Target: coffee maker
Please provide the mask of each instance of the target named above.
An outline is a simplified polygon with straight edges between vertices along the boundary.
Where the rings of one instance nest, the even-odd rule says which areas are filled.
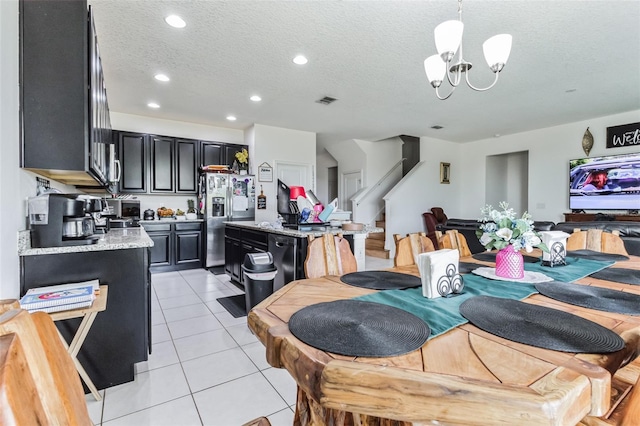
[[[87,210],[87,201],[76,194],[66,194],[51,193],[29,198],[28,205],[29,222],[31,231],[31,247],[36,248],[94,244],[101,238],[95,235],[95,223],[93,218]]]

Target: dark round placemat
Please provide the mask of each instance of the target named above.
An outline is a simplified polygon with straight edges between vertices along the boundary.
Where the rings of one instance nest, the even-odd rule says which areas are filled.
[[[634,285],[640,285],[640,271],[624,268],[614,268],[610,267],[589,275],[589,277],[610,281]]]
[[[608,353],[615,352],[624,348],[625,344],[621,337],[607,328],[578,316],[558,310],[526,303],[516,300],[506,299],[487,296],[478,296],[469,299],[462,303],[459,309],[460,313],[474,325],[487,332],[509,340],[537,347],[565,352],[578,353]]]
[[[404,289],[422,286],[421,278],[416,276],[394,272],[384,271],[363,271],[359,272],[354,272],[340,276],[341,281],[347,284],[358,287],[370,289],[383,290]]]
[[[373,357],[384,357],[401,355],[418,349],[426,342],[430,332],[429,326],[422,320],[409,312],[384,304],[354,300],[339,300],[310,305],[294,313],[289,320],[289,328],[293,335],[310,346],[332,353],[348,356]]]
[[[478,253],[472,255],[473,258],[480,261],[491,262],[495,262],[497,252],[484,252]],[[538,257],[523,255],[523,259],[525,263],[535,263],[540,261],[540,258]]]
[[[469,273],[478,268],[484,266],[484,265],[479,264],[471,262],[459,262],[458,268],[458,272],[461,273]]]
[[[597,310],[632,315],[640,315],[640,296],[635,294],[605,288],[554,281],[535,284],[536,289],[543,295],[550,298],[570,304]]]
[[[586,250],[581,250],[567,251],[566,257],[582,258],[590,260],[611,261],[618,261],[629,260],[629,257],[621,254],[604,253],[585,249]]]

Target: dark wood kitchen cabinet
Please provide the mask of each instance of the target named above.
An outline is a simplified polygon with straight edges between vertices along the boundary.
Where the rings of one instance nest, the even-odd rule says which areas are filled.
[[[249,230],[249,229],[225,225],[225,271],[233,281],[244,287],[244,276],[242,270],[242,266],[246,254],[251,253],[262,253],[268,251],[268,234],[265,232]]]
[[[146,136],[142,134],[123,132],[118,132],[118,151],[122,169],[121,178],[119,185],[119,192],[128,193],[143,193],[147,192],[147,151]]]
[[[236,158],[235,157],[236,153],[240,152],[244,149],[247,149],[247,146],[241,145],[230,144],[226,144],[223,148],[223,153],[222,162],[219,164],[224,164],[230,167],[232,166]]]
[[[201,166],[210,165],[217,165],[226,164],[221,162],[221,160],[223,157],[223,152],[224,144],[212,142],[202,141],[201,142],[200,159],[199,163]]]
[[[166,223],[155,223],[143,222],[142,225],[154,244],[150,251],[150,256],[151,270],[154,272],[159,272],[199,268],[203,266],[204,240],[204,231],[202,222],[188,222],[177,221]]]
[[[107,187],[114,172],[111,157],[112,140],[106,89],[91,12],[86,1],[52,1],[30,0],[20,2],[19,24],[20,36],[20,71],[21,167],[50,178],[71,185],[95,187]]]
[[[150,177],[151,181],[150,188],[150,193],[195,193],[198,172],[197,167],[198,141],[194,140],[172,138],[161,136],[150,136]]]

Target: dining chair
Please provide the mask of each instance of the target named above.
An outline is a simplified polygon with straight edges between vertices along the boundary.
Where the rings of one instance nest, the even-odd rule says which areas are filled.
[[[308,236],[308,242],[307,255],[304,264],[304,270],[307,278],[316,278],[329,275],[341,275],[357,271],[357,262],[352,252],[348,241],[340,234],[335,235],[331,234],[325,234],[320,237]]]
[[[438,245],[439,249],[458,249],[460,257],[468,257],[472,255],[467,243],[466,238],[456,230],[447,230],[444,235],[439,231],[435,231],[438,238]]]
[[[434,214],[430,212],[424,212],[422,214],[426,230],[426,234],[428,238],[433,242],[434,248],[438,249],[438,245],[436,234],[438,223],[436,218]]]
[[[0,393],[3,401],[0,407],[0,424],[83,425],[92,425],[87,408],[83,388],[71,357],[59,337],[55,326],[49,315],[43,312],[30,313],[21,309],[9,309],[0,315]]]
[[[417,256],[421,253],[435,251],[434,245],[424,232],[419,233],[407,234],[407,236],[403,237],[398,234],[394,234],[394,239],[396,246],[396,250],[394,260],[394,267],[416,265]]]
[[[617,254],[628,256],[628,252],[625,248],[623,240],[620,237],[617,230],[611,233],[598,229],[588,229],[585,231],[576,228],[572,234],[568,237],[566,245],[567,251],[581,250],[585,249],[604,253]]]
[[[436,219],[438,224],[444,224],[447,222],[448,218],[446,214],[444,213],[444,209],[440,207],[433,207],[432,206],[431,211],[434,215]]]
[[[271,426],[271,424],[267,417],[262,416],[262,417],[257,418],[243,424],[242,426]]]

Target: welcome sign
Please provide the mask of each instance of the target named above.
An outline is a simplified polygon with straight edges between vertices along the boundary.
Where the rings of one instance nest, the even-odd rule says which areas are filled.
[[[613,148],[629,146],[640,145],[640,122],[636,123],[610,127],[607,128],[606,148]]]

